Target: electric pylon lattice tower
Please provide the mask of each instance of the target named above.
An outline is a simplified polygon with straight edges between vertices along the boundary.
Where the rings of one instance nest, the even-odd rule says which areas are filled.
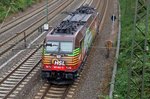
[[[146,83],[150,82],[150,79],[146,74],[150,73],[150,65],[149,67],[147,63],[150,62],[148,55],[150,55],[150,49],[149,51],[150,45],[150,30],[149,32],[150,24],[149,26],[150,19],[149,15],[150,9],[149,11],[150,5],[150,0],[136,0],[135,12],[134,23],[132,35],[132,42],[131,57],[130,64],[128,68],[128,86],[127,95],[127,99],[149,99],[147,98],[150,97],[150,95],[148,96],[148,93],[146,92],[149,92]]]

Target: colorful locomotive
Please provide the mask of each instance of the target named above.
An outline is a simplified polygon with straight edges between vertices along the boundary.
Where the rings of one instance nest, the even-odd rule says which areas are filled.
[[[98,32],[99,26],[99,15],[95,10],[94,8],[87,6],[82,6],[75,11],[69,14],[57,27],[53,29],[48,33],[44,42],[43,48],[42,59],[42,76],[43,78],[47,78],[50,82],[55,83],[66,83],[74,81],[78,76],[78,74],[80,70],[82,67],[83,63],[85,60],[92,42],[96,36]]]

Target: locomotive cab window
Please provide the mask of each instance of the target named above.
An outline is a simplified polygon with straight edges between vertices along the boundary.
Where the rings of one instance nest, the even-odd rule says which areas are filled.
[[[46,51],[47,53],[52,52],[58,52],[59,48],[59,42],[52,42],[48,41],[46,44]]]
[[[67,53],[71,53],[73,50],[73,43],[71,42],[60,42],[60,52],[64,53],[62,52]]]
[[[48,41],[48,43],[47,41],[45,45],[46,53],[72,53],[73,49],[73,42],[62,42],[52,41]]]

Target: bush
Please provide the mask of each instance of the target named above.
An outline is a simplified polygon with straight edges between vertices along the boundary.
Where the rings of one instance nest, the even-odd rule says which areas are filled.
[[[3,4],[0,4],[0,22],[3,22],[1,21],[5,18],[6,12],[6,8],[2,6],[1,5]]]
[[[121,46],[119,58],[118,63],[118,69],[116,77],[115,89],[114,94],[114,99],[126,99],[127,94],[127,90],[128,82],[127,84],[128,76],[128,71],[129,71],[127,67],[129,66],[131,58],[129,57],[131,57],[132,35],[134,27],[133,25],[135,8],[135,1],[137,0],[120,0],[121,8],[121,19],[122,27],[121,42]],[[144,79],[145,77],[145,87],[144,92],[146,96],[144,99],[150,99],[150,67],[150,63],[146,63],[145,70]],[[140,77],[142,73],[141,68],[141,62],[137,62],[134,64],[136,64],[132,69],[136,71],[136,73],[140,75]],[[135,77],[131,80],[138,85],[141,83],[141,79],[138,77],[132,74],[132,76]],[[137,41],[141,41],[141,43],[143,39],[141,35],[139,34],[135,37]],[[141,51],[137,50],[133,50],[137,53],[139,53],[138,58],[143,57],[141,53]],[[140,26],[141,29],[142,27],[144,31],[144,26],[145,24],[141,22],[141,23],[137,24]],[[148,60],[150,60],[150,52],[149,50],[147,54],[149,58]],[[135,86],[130,86],[132,87],[131,89],[135,91],[136,90]],[[149,37],[148,39],[149,44],[148,45],[150,49],[150,39]],[[132,96],[134,97],[136,94],[133,92],[131,92]],[[149,32],[147,32],[150,33],[150,29],[149,28]],[[148,33],[148,36],[148,38],[150,35]],[[141,44],[141,45],[145,46],[142,44]],[[136,98],[138,99],[140,97]],[[150,23],[150,19],[149,22]],[[150,24],[149,25],[150,28]]]
[[[9,15],[13,13],[15,13],[19,11],[23,11],[28,7],[32,5],[33,3],[41,1],[42,0],[0,0],[0,21],[1,23],[4,19],[7,13],[9,8],[11,8],[10,13],[9,11]]]

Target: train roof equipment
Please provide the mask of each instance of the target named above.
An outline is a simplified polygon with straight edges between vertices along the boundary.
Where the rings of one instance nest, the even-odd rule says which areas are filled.
[[[70,35],[74,35],[75,32],[80,29],[82,25],[83,26],[95,11],[95,9],[86,5],[87,6],[83,6],[79,8],[75,11],[67,14],[69,15],[55,28],[48,34],[51,35],[61,35],[59,34],[63,35],[61,34]]]

